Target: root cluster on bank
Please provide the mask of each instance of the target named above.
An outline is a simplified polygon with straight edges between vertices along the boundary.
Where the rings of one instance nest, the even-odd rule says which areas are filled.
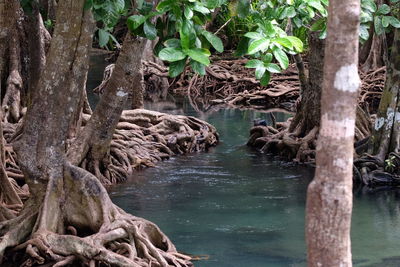
[[[218,141],[218,135],[215,128],[206,122],[190,116],[173,115],[152,111],[140,109],[134,110],[125,110],[122,114],[113,136],[110,149],[110,153],[104,158],[102,162],[91,162],[90,158],[83,161],[81,166],[95,174],[105,184],[122,182],[128,177],[132,175],[136,170],[145,167],[153,167],[159,161],[170,158],[171,156],[202,151],[206,151],[211,147],[216,145]]]
[[[109,152],[102,162],[92,161],[89,157],[83,160],[81,167],[93,173],[100,179],[103,184],[112,184],[124,181],[129,177],[133,175],[136,170],[146,167],[151,167],[155,166],[156,162],[170,158],[171,156],[202,151],[206,151],[218,143],[218,136],[216,128],[206,122],[190,116],[176,115],[167,114],[143,109],[137,109],[135,110],[125,110],[122,115],[114,133]],[[7,145],[5,150],[6,154],[6,169],[8,176],[22,182],[24,178],[15,158],[15,154],[11,145]],[[18,136],[17,124],[4,123],[4,137],[10,142]],[[89,120],[89,115],[85,115],[84,121]]]

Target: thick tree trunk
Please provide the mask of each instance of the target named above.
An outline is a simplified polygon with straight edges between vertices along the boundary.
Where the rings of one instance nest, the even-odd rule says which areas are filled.
[[[353,147],[358,91],[360,84],[357,67],[358,63],[358,32],[360,8],[360,2],[356,0],[337,0],[329,2],[328,35],[326,42],[323,87],[321,102],[321,125],[317,149],[315,178],[309,186],[307,196],[306,221],[306,237],[308,250],[308,266],[352,266],[350,239],[350,233],[352,202],[352,179]]]
[[[127,214],[113,204],[106,191],[97,178],[88,172],[71,164],[66,156],[68,132],[73,113],[78,107],[88,64],[88,56],[92,41],[93,23],[90,10],[84,10],[85,0],[60,0],[57,12],[57,22],[48,55],[46,65],[41,74],[32,104],[27,111],[22,136],[15,145],[20,165],[30,189],[30,196],[19,216],[0,224],[0,256],[11,246],[17,250],[25,249],[30,258],[23,265],[31,265],[56,264],[56,266],[71,265],[75,266],[80,262],[95,267],[96,261],[113,266],[190,266],[190,258],[178,253],[173,245],[157,226],[145,220]],[[128,75],[131,70],[123,65],[121,71],[116,71],[116,81],[111,81],[118,88],[114,97],[123,97],[127,95],[124,75]],[[97,121],[104,124],[106,134],[112,126],[106,124],[114,120]],[[117,78],[122,78],[122,83]]]

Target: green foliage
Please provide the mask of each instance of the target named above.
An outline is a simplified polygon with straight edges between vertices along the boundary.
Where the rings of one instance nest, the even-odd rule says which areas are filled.
[[[394,172],[392,171],[396,169],[396,167],[397,167],[395,162],[396,158],[396,157],[392,155],[388,157],[385,161],[385,170],[389,172]]]
[[[163,0],[156,6],[156,14],[165,14],[165,20],[159,19],[155,28],[154,35],[159,37],[158,50],[158,56],[163,60],[170,62],[169,69],[169,74],[174,77],[183,72],[186,63],[189,63],[192,69],[200,75],[205,75],[205,67],[210,64],[210,48],[214,49],[218,52],[223,52],[224,48],[221,39],[214,34],[205,30],[204,25],[210,20],[213,9],[226,2],[225,1],[217,0],[200,1],[196,0],[184,0],[180,1],[172,0]],[[128,24],[132,32],[141,35],[141,26],[143,23],[143,31],[147,38],[154,36],[148,34],[149,32],[145,30],[146,22],[149,22],[149,17],[143,17],[137,16],[128,18]],[[147,16],[154,16],[155,12],[149,12]]]
[[[399,12],[394,10],[399,8],[398,6],[400,2],[399,0],[391,0],[391,6],[384,4],[377,6],[374,0],[361,0],[361,14],[360,21],[361,19],[360,28],[360,40],[362,43],[370,38],[370,30],[372,25],[375,33],[379,35],[390,31],[394,28],[400,28],[400,21],[392,14],[396,14]]]
[[[108,1],[100,0],[86,0],[85,5],[85,9],[91,8],[95,19],[100,27],[97,32],[97,36],[100,47],[107,47],[105,46],[113,47],[113,45],[119,46],[118,42],[111,33],[115,26],[118,22],[122,16],[126,15],[128,10],[124,0],[106,0]]]

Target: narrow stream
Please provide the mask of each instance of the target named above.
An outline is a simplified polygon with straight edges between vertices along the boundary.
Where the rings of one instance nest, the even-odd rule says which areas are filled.
[[[160,163],[157,167],[138,172],[135,180],[112,188],[111,193],[113,201],[127,211],[157,223],[181,251],[192,254],[204,254],[210,256],[209,260],[197,262],[196,266],[230,267],[235,266],[257,267],[266,266],[305,266],[304,216],[306,188],[313,175],[313,169],[281,162],[248,149],[245,145],[253,119],[260,118],[269,119],[268,114],[230,109],[220,110],[207,115],[196,113],[186,101],[174,108],[165,104],[147,106],[149,108],[174,113],[182,113],[199,117],[216,126],[221,137],[221,144],[207,153],[201,153],[176,157],[171,160]],[[352,235],[354,262],[356,266],[400,266],[400,227],[399,190],[365,190],[361,189],[355,192],[355,199]],[[283,121],[287,116],[277,113],[277,120]]]
[[[207,114],[195,112],[187,101],[177,101],[177,103],[166,102],[152,105],[148,104],[147,108],[168,113],[192,115],[207,121],[216,126],[220,134],[221,142],[217,147],[208,152],[176,157],[170,160],[158,163],[156,167],[137,172],[135,179],[110,188],[110,194],[114,202],[128,212],[155,222],[170,238],[181,252],[198,255],[210,255],[209,260],[195,262],[196,267],[230,267],[305,266],[304,213],[305,208],[306,188],[313,175],[313,169],[280,162],[268,156],[249,150],[245,145],[253,119],[263,118],[269,121],[269,115],[247,110],[224,109]],[[354,190],[354,205],[352,225],[352,251],[355,266],[400,266],[400,188],[383,188],[375,189],[359,188]],[[105,64],[98,57],[94,57],[88,79],[89,99],[92,103],[97,102],[97,96],[89,92],[100,83]],[[288,116],[281,113],[276,115],[277,120],[285,120]]]

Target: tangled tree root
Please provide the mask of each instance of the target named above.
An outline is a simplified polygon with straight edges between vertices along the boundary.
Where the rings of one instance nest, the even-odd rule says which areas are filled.
[[[173,115],[152,111],[140,109],[134,110],[125,110],[122,114],[119,122],[114,133],[109,152],[101,162],[87,158],[83,160],[81,167],[89,171],[98,177],[103,184],[111,184],[123,182],[137,170],[146,167],[154,167],[156,162],[168,159],[172,156],[177,155],[196,152],[205,151],[218,143],[218,135],[215,128],[206,122],[193,117],[187,116]],[[24,177],[15,158],[15,154],[11,146],[6,146],[6,170],[9,177],[21,182],[24,182]],[[16,138],[18,131],[15,124],[4,123],[4,135],[9,142]],[[87,122],[91,115],[84,114],[84,120]]]
[[[133,216],[126,213],[112,203],[106,191],[97,178],[90,173],[78,167],[65,162],[62,192],[57,199],[58,203],[54,205],[54,187],[48,186],[46,194],[41,200],[29,198],[19,216],[13,219],[0,223],[0,234],[2,238],[0,242],[0,255],[4,255],[4,261],[18,262],[23,266],[79,266],[83,264],[87,266],[158,266],[163,267],[172,266],[181,267],[192,266],[191,257],[179,253],[165,234],[154,224],[144,219]],[[63,211],[49,217],[46,206],[51,202],[52,206]],[[17,255],[20,250],[26,256],[15,259],[12,255]],[[54,181],[49,181],[49,185]]]
[[[211,125],[205,122],[193,117],[166,114],[147,110],[138,109],[134,110],[126,110],[122,114],[113,136],[109,153],[102,162],[91,161],[90,159],[85,159],[82,164],[82,167],[89,170],[102,180],[103,183],[110,184],[121,182],[127,179],[135,170],[144,167],[154,167],[156,162],[169,158],[174,155],[205,151],[210,147],[216,145],[218,141],[218,135],[215,128]]]
[[[250,130],[250,137],[247,143],[248,146],[253,147],[264,153],[270,153],[281,157],[290,161],[310,163],[315,161],[315,151],[319,128],[317,125],[307,133],[300,133],[295,130],[293,132],[289,131],[290,125],[292,118],[290,118],[285,122],[277,122],[275,127],[271,126],[257,125]],[[355,141],[360,143],[362,146],[364,140],[370,136],[371,130],[371,122],[368,115],[358,106],[355,135]],[[296,129],[300,129],[303,127],[296,127]]]
[[[376,186],[385,185],[396,186],[400,185],[400,174],[399,170],[400,162],[400,155],[394,152],[390,152],[386,161],[386,163],[377,157],[367,154],[365,154],[361,157],[354,160],[354,165],[353,172],[354,180],[368,186]]]

